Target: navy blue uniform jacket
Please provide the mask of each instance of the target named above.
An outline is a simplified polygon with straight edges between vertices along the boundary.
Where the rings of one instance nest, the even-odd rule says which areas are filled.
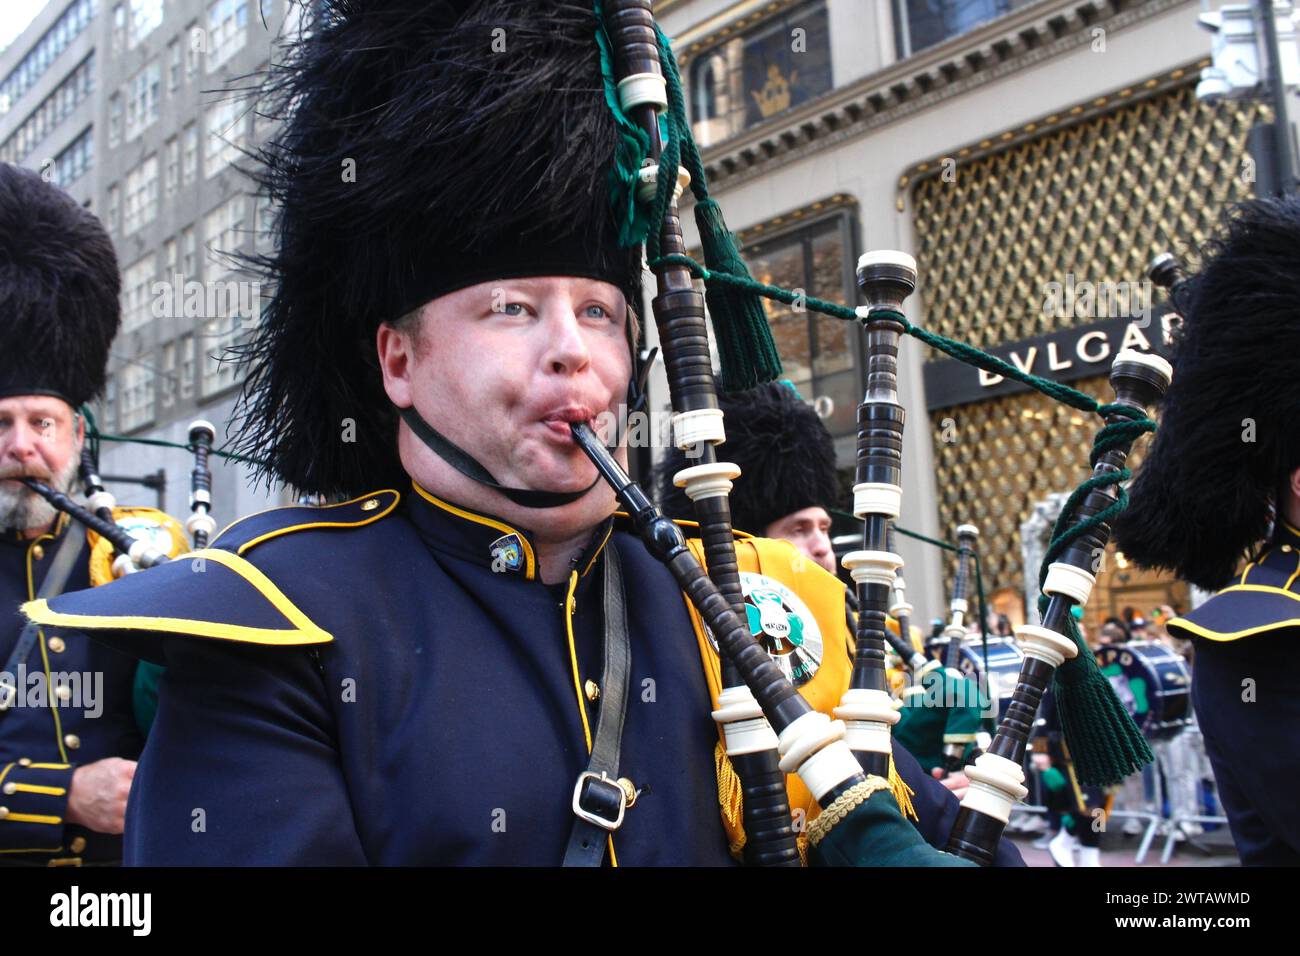
[[[632,665],[620,770],[641,792],[612,841],[619,865],[725,865],[733,863],[720,820],[714,753],[717,738],[698,643],[679,589],[637,538],[606,521],[561,586],[540,583],[528,533],[439,500],[418,487],[407,496],[385,490],[330,508],[285,508],[243,519],[224,531],[209,549],[98,589],[29,608],[34,618],[84,628],[167,666],[156,717],[127,808],[127,862],[137,864],[456,865],[559,865],[571,826],[573,785],[588,759],[587,740],[601,706],[581,689],[602,676],[602,549],[618,548],[626,586]],[[945,843],[958,803],[901,751],[897,761],[930,842]],[[1017,851],[1007,844],[1002,860],[1019,864]]]
[[[1170,621],[1167,627],[1176,636],[1194,639],[1192,699],[1223,805],[1243,865],[1300,865],[1300,820],[1294,811],[1300,782],[1300,532],[1281,521],[1272,544],[1257,562],[1249,564],[1236,581],[1188,615]]]
[[[98,833],[66,823],[68,796],[75,767],[110,757],[136,759],[144,742],[133,710],[132,691],[137,665],[136,659],[62,628],[42,628],[28,654],[8,668],[6,682],[15,682],[21,702],[0,711],[0,863],[105,862],[122,859],[122,837]],[[0,668],[9,661],[25,623],[18,607],[39,593],[58,547],[68,535],[79,553],[64,589],[64,593],[89,588],[89,549],[84,529],[61,517],[54,533],[27,540],[10,534],[0,539],[0,649]],[[64,703],[51,693],[52,686],[63,683],[73,695]],[[69,675],[52,684],[51,675]]]

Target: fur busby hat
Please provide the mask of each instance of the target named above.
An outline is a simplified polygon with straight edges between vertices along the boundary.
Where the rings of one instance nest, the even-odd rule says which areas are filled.
[[[761,535],[769,525],[791,513],[813,506],[832,508],[836,497],[835,452],[832,438],[813,407],[799,397],[791,385],[780,380],[746,391],[719,396],[719,404],[725,413],[726,442],[718,447],[718,458],[738,465],[743,473],[736,479],[730,498],[733,526],[740,530]],[[671,518],[694,519],[693,505],[682,489],[674,486],[673,475],[696,462],[674,447],[657,469],[661,509]]]
[[[605,96],[591,0],[324,0],[310,5],[310,31],[286,50],[261,81],[259,113],[281,122],[273,140],[259,152],[259,181],[273,202],[275,253],[253,260],[272,293],[257,332],[242,354],[248,373],[239,405],[237,447],[264,462],[262,475],[310,492],[353,495],[407,481],[396,452],[397,416],[384,392],[375,354],[375,331],[441,295],[492,279],[552,275],[593,277],[619,286],[634,309],[640,304],[640,249],[621,247],[606,183],[620,136]],[[339,440],[347,421],[356,441]]]
[[[1250,200],[1229,211],[1220,234],[1206,245],[1200,272],[1191,278],[1178,298],[1184,322],[1174,355],[1174,376],[1153,445],[1130,490],[1130,505],[1115,524],[1116,541],[1124,554],[1143,566],[1166,568],[1204,589],[1215,590],[1228,582],[1242,558],[1268,535],[1270,507],[1293,470],[1300,466],[1300,198]]]
[[[0,342],[0,397],[41,394],[59,397],[75,408],[103,392],[108,349],[120,325],[120,280],[114,247],[99,220],[62,190],[31,171],[0,162]]]

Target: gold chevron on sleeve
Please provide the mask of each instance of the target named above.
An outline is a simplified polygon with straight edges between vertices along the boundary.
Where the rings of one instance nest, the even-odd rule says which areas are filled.
[[[25,603],[20,609],[31,620],[42,625],[88,630],[105,630],[150,631],[230,641],[238,643],[285,646],[296,646],[329,643],[334,637],[314,623],[284,595],[266,575],[248,561],[224,550],[208,548],[186,554],[185,560],[209,560],[234,572],[262,596],[284,619],[288,626],[281,628],[263,628],[187,618],[129,615],[72,614],[54,611],[43,598]]]

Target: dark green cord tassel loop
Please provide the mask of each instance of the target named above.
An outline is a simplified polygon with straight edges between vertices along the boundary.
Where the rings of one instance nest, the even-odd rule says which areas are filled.
[[[1087,785],[1106,786],[1116,784],[1154,759],[1145,737],[1120,702],[1110,682],[1102,675],[1092,652],[1078,630],[1073,614],[1066,617],[1066,636],[1075,644],[1078,654],[1057,669],[1055,683],[1058,713],[1078,778]],[[1052,538],[1040,568],[1039,587],[1045,581],[1049,567],[1071,542],[1098,524],[1109,523],[1127,507],[1128,495],[1122,484],[1132,476],[1127,468],[1085,480],[1067,499],[1056,522]],[[1139,411],[1127,406],[1108,404],[1095,407],[1100,415],[1124,414],[1131,420],[1108,424],[1098,431],[1089,458],[1093,466],[1109,448],[1130,444],[1142,433],[1154,430],[1155,425]],[[1110,485],[1118,485],[1117,498],[1111,505],[1087,519],[1075,522],[1074,511],[1092,489]],[[1038,599],[1039,615],[1045,614],[1050,598],[1044,593]]]
[[[709,195],[704,167],[688,120],[679,71],[668,38],[656,27],[669,107],[660,119],[664,133],[664,147],[659,158],[655,196],[648,209],[635,198],[641,170],[649,150],[648,136],[622,112],[615,83],[610,41],[605,30],[601,0],[594,0],[604,97],[617,122],[620,136],[608,182],[610,202],[618,224],[620,245],[631,246],[644,241],[652,269],[661,264],[660,230],[675,191],[679,168],[684,168],[691,178],[690,188],[696,200],[695,216],[707,270],[752,281],[733,234],[728,229],[718,205]],[[706,302],[720,361],[722,391],[742,391],[779,377],[782,369],[762,299],[752,288],[704,279]]]
[[[705,280],[706,300],[718,350],[722,376],[721,389],[726,392],[742,391],[779,378],[782,369],[762,299],[751,288]],[[668,93],[668,120],[670,141],[680,147],[671,158],[679,159],[691,178],[690,188],[696,200],[695,217],[705,264],[710,273],[723,273],[740,278],[751,278],[734,235],[727,227],[718,203],[709,196],[704,166],[690,128],[678,68],[668,39],[656,26]],[[654,221],[662,221],[660,202],[666,212],[668,192],[676,183],[676,162],[670,172],[661,158]],[[647,252],[657,259],[658,249]]]

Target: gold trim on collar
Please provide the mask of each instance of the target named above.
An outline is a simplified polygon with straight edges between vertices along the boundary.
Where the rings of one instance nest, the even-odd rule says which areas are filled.
[[[1238,582],[1238,586],[1245,585],[1248,573],[1257,563],[1253,561],[1247,564],[1242,573]],[[1265,559],[1262,557],[1261,562]],[[1264,556],[1266,559],[1267,555]]]
[[[525,575],[527,580],[533,580],[535,575],[535,561],[533,549],[526,535],[501,521],[470,511],[460,508],[438,498],[426,490],[413,480],[412,487],[423,499],[441,509],[475,523],[489,527],[507,534],[513,534],[520,540],[525,558]]]
[[[1300,552],[1297,552],[1297,564],[1295,572],[1291,574],[1291,575],[1283,586],[1283,588],[1289,590],[1292,584],[1300,575]]]
[[[589,573],[595,562],[602,552],[608,543],[612,535],[613,527],[612,521],[608,526],[604,537],[581,573],[582,578]]]
[[[332,635],[317,626],[299,609],[257,568],[245,559],[221,549],[203,549],[186,555],[187,559],[210,560],[236,573],[262,595],[294,627],[285,629],[261,628],[210,621],[165,617],[70,614],[53,611],[43,599],[25,603],[20,610],[38,624],[84,629],[153,631],[264,645],[293,646],[328,643],[333,640]]]
[[[387,494],[396,496],[391,506],[380,514],[372,515],[365,519],[353,522],[313,522],[292,526],[272,532],[246,543],[240,549],[240,553],[254,544],[283,533],[310,527],[355,527],[375,521],[391,512],[400,500],[400,493],[394,489],[379,489],[339,503],[321,506],[312,510],[323,512],[353,504],[367,498]],[[307,506],[295,504],[271,508],[238,518],[228,524],[211,540],[215,542],[238,524],[267,513],[283,510],[300,509]]]

